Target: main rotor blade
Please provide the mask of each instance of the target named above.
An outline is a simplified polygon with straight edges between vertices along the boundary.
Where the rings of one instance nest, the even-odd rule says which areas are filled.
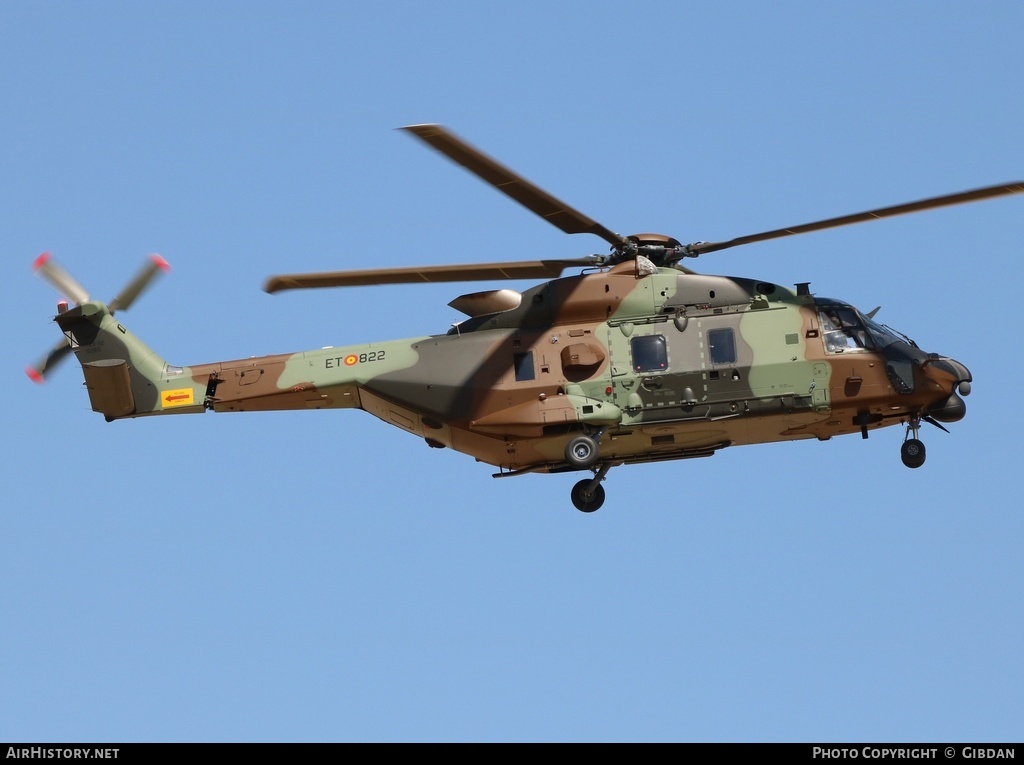
[[[626,238],[611,231],[512,171],[469,144],[439,124],[421,124],[400,128],[413,134],[452,160],[564,232],[569,234],[590,233],[599,236],[615,247],[628,245]]]
[[[832,228],[932,209],[940,207],[960,204],[1024,192],[1024,180],[961,192],[829,219],[787,228],[779,229],[741,237],[721,242],[709,242],[692,244],[689,248],[695,255],[717,251],[741,245]]]
[[[47,370],[54,367],[71,351],[71,347],[67,340],[63,340],[33,366],[27,367],[25,371],[32,380],[38,383],[43,382]]]
[[[83,303],[89,300],[89,293],[67,272],[53,260],[50,252],[42,252],[33,263],[33,270],[57,289],[57,291],[77,304]]]
[[[474,264],[416,267],[389,269],[373,269],[271,276],[264,285],[265,292],[274,293],[289,289],[299,289],[329,287],[476,281],[556,278],[566,269],[574,266],[587,268],[598,264],[590,257],[574,259],[502,262]]]
[[[155,276],[170,269],[169,263],[159,255],[154,253],[149,256],[149,260],[132,280],[109,304],[109,308],[112,312],[116,310],[127,310],[130,306],[149,285]]]

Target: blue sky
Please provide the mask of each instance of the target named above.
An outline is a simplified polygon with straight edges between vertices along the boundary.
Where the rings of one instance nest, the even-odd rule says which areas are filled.
[[[1024,528],[1017,491],[1019,404],[1024,369],[1016,342],[1024,198],[1007,198],[728,250],[690,264],[699,271],[761,278],[849,301],[973,370],[967,417],[946,433],[927,427],[928,464],[911,472],[899,462],[900,427],[831,441],[730,448],[709,459],[613,469],[604,508],[585,516],[568,503],[573,475],[492,480],[490,468],[453,452],[435,450],[359,411],[208,415],[106,423],[90,410],[77,364],[66,364],[38,387],[21,370],[56,342],[54,290],[31,274],[30,262],[47,249],[97,296],[111,298],[151,252],[161,252],[173,268],[122,320],[170,361],[179,365],[442,332],[459,317],[446,302],[485,283],[263,294],[261,284],[270,273],[587,255],[607,249],[596,237],[567,237],[395,128],[439,121],[614,231],[664,231],[684,241],[717,240],[1024,177],[1021,3],[522,2],[510,3],[0,3],[0,266],[8,307],[0,548],[0,741],[1019,741],[1024,710]]]

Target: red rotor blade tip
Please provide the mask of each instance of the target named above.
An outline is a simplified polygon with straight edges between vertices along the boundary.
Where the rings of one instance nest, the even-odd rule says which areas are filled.
[[[149,257],[161,270],[166,271],[170,271],[170,265],[163,257],[156,253],[152,253]]]
[[[48,251],[44,251],[34,260],[32,265],[33,271],[38,271],[51,257],[51,253]]]
[[[31,367],[26,367],[25,372],[34,383],[40,384],[44,382],[44,377],[35,368]]]

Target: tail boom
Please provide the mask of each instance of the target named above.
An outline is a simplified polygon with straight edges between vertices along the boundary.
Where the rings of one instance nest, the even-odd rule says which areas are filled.
[[[196,413],[211,409],[216,412],[363,408],[359,389],[371,377],[416,363],[412,340],[259,357],[181,367],[170,365],[116,319],[108,305],[89,300],[54,317],[82,366],[92,408],[110,420],[154,415]]]

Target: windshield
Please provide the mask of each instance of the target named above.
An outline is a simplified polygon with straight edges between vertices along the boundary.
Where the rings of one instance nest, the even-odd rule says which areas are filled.
[[[827,351],[842,352],[854,350],[874,349],[876,345],[873,336],[868,333],[864,323],[856,310],[850,306],[832,301],[819,301],[819,317]]]
[[[875,342],[879,347],[885,347],[895,342],[902,341],[914,347],[918,346],[908,337],[886,325],[879,324],[865,317],[864,322],[868,330]]]
[[[903,342],[916,347],[914,342],[898,331],[867,318],[850,305],[829,299],[816,299],[821,327],[827,351],[836,353],[860,350],[870,350],[884,348],[895,342]]]

